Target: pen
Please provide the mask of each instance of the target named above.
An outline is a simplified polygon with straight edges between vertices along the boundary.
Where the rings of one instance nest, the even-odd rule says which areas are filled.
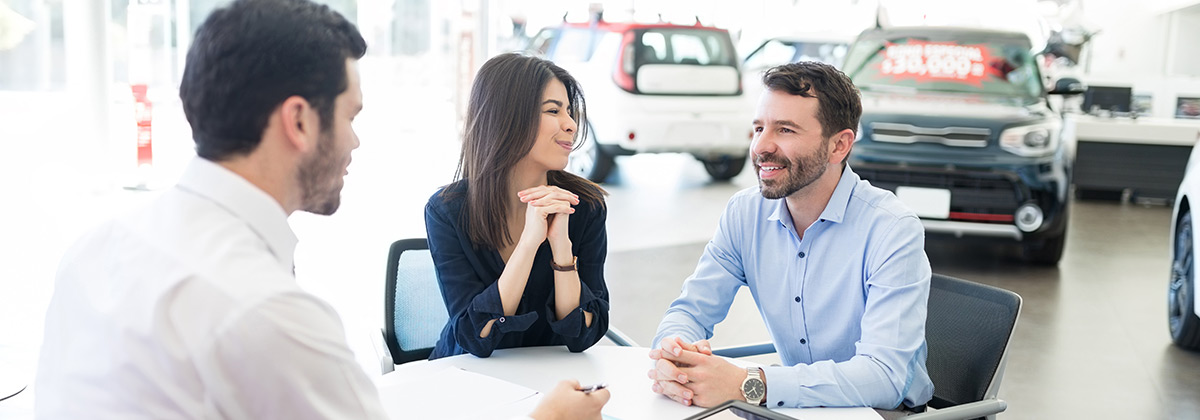
[[[578,391],[580,391],[586,394],[589,394],[593,392],[607,387],[607,383],[600,383],[582,388]]]

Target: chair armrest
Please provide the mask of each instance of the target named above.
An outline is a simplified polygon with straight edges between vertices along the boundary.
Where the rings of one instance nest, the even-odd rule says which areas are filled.
[[[931,409],[925,412],[904,417],[905,420],[952,420],[971,419],[993,415],[1005,411],[1007,407],[1007,403],[1005,401],[993,398],[975,402],[957,405],[940,409]]]
[[[776,350],[772,342],[759,343],[740,346],[722,348],[713,350],[714,355],[732,358],[738,358],[766,354],[775,353]]]
[[[605,335],[610,340],[619,346],[632,347],[638,347],[635,341],[631,338],[616,328],[609,324],[609,328]]]
[[[391,353],[386,344],[385,333],[384,329],[380,329],[378,334],[371,334],[373,347],[376,354],[376,357],[379,362],[379,366],[382,374],[386,374],[394,371],[395,365]]]

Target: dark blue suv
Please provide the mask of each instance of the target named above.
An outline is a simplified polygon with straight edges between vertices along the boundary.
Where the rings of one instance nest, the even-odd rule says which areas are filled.
[[[1064,147],[1062,115],[1048,105],[1047,94],[1081,94],[1083,85],[1073,79],[1060,79],[1055,90],[1047,92],[1028,36],[1020,33],[967,28],[910,27],[873,29],[863,32],[850,47],[843,69],[862,92],[864,114],[849,162],[856,172],[876,186],[891,190],[920,215],[928,233],[1003,238],[1022,244],[1026,261],[1055,265],[1061,257],[1067,228],[1071,158]]]

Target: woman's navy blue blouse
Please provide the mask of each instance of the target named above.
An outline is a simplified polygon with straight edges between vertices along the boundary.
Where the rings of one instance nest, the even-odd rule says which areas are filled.
[[[552,252],[546,241],[537,250],[523,296],[514,315],[504,316],[497,282],[506,265],[495,248],[478,246],[470,241],[462,215],[464,211],[466,182],[462,180],[444,187],[429,199],[425,211],[428,240],[442,292],[450,317],[429,359],[434,359],[468,352],[479,357],[489,357],[494,349],[565,344],[571,352],[581,352],[599,341],[607,331],[609,303],[603,271],[607,247],[606,224],[606,208],[600,203],[590,203],[581,199],[570,219],[568,231],[582,284],[579,307],[563,319],[555,321],[554,276],[551,266]],[[488,337],[480,338],[479,333],[489,320],[496,320]],[[582,311],[592,312],[593,318],[591,326],[586,326]]]

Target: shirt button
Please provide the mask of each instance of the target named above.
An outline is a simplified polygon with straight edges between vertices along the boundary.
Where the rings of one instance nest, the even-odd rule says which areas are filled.
[[[505,321],[505,317],[500,317],[499,320],[500,323],[504,323]]]
[[[797,295],[794,299],[797,303],[801,302],[801,298],[798,296]]]
[[[802,344],[806,344],[806,339],[802,338],[798,341]]]
[[[777,407],[781,407],[783,406],[783,402],[782,401],[778,401],[777,403]]]
[[[806,254],[802,251],[798,253],[799,258],[805,258]]]

